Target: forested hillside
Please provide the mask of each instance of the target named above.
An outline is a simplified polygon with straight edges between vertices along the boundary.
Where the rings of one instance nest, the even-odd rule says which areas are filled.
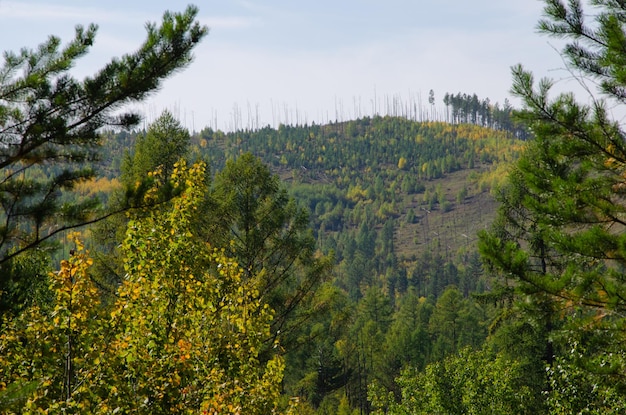
[[[493,217],[495,202],[489,191],[502,180],[508,162],[515,160],[524,144],[510,133],[470,124],[451,124],[440,122],[419,123],[400,118],[378,117],[322,126],[282,126],[277,129],[265,128],[257,131],[215,132],[208,129],[191,138],[193,155],[208,161],[213,173],[221,171],[225,162],[247,152],[256,156],[278,176],[292,197],[310,212],[310,225],[317,241],[317,248],[324,252],[333,251],[342,270],[342,284],[355,300],[363,295],[362,279],[389,291],[390,298],[394,298],[397,291],[404,292],[409,284],[415,286],[421,295],[437,297],[448,284],[439,278],[426,278],[429,272],[441,273],[446,262],[463,268],[475,261],[477,231],[488,226]],[[128,149],[140,132],[132,136],[123,133],[111,136],[111,149]],[[108,154],[102,172],[111,177],[120,175],[110,168],[119,164],[123,154],[105,150]],[[353,260],[355,253],[368,259],[360,271],[350,269],[360,262]],[[430,262],[442,264],[440,269],[428,271],[424,269]],[[477,287],[474,280],[464,289],[466,295]],[[353,280],[348,282],[347,275],[353,275]]]
[[[324,126],[282,127],[276,130],[268,128],[253,132],[243,131],[226,134],[203,131],[197,139],[201,154],[208,158],[217,171],[224,159],[248,152],[258,156],[280,176],[293,196],[311,211],[311,220],[321,251],[334,250],[340,263],[347,252],[346,267],[355,266],[353,242],[358,241],[371,247],[361,252],[372,263],[364,264],[363,273],[346,270],[346,274],[361,274],[357,281],[345,282],[347,290],[358,299],[362,277],[391,291],[391,298],[395,290],[394,284],[383,277],[387,273],[392,282],[400,274],[412,275],[417,257],[432,254],[444,262],[456,262],[459,251],[473,250],[476,232],[489,222],[493,204],[487,193],[499,175],[493,173],[501,161],[514,160],[523,143],[513,139],[510,133],[467,124],[419,123],[400,118],[374,118]],[[434,292],[422,292],[425,296],[438,294]]]
[[[257,157],[279,180],[293,201],[308,212],[307,226],[311,229],[317,252],[334,258],[333,274],[326,278],[310,306],[319,308],[299,328],[292,347],[286,343],[285,395],[301,397],[302,404],[322,413],[337,411],[340,405],[368,412],[367,387],[376,379],[388,390],[398,394],[399,387],[394,380],[407,365],[421,368],[467,346],[478,347],[485,341],[491,308],[475,301],[471,294],[485,292],[491,286],[477,253],[477,232],[489,226],[494,217],[496,204],[492,192],[500,183],[510,162],[516,159],[524,145],[511,131],[494,129],[474,124],[451,124],[443,122],[417,122],[398,117],[376,117],[326,125],[266,127],[257,131],[238,131],[227,133],[206,129],[190,138],[189,158],[206,160],[218,182],[228,160],[237,160],[240,177],[230,184],[236,187],[246,166],[254,163],[247,154]],[[110,134],[104,152],[103,175],[119,177],[113,166],[124,165],[117,160],[132,157],[134,141],[143,140],[144,131],[131,134]]]
[[[547,0],[540,31],[570,40],[562,54],[570,65],[595,82],[602,97],[580,105],[571,94],[550,95],[551,80],[538,81],[520,65],[513,67],[513,94],[523,101],[519,110],[468,94],[444,94],[445,114],[436,115],[432,90],[428,109],[407,107],[398,113],[319,125],[284,125],[254,129],[190,132],[167,110],[142,130],[137,114],[117,111],[158,88],[161,81],[190,62],[192,49],[206,34],[192,5],[181,13],[164,13],[161,24],[147,24],[147,39],[137,52],[114,59],[97,74],[80,82],[68,72],[76,59],[88,52],[97,28],[77,27],[74,39],[65,47],[53,36],[37,49],[5,54],[0,85],[0,295],[0,413],[269,414],[621,414],[626,410],[626,356],[624,352],[626,300],[626,134],[609,110],[625,102],[626,5],[612,1],[594,1],[598,14],[585,14],[579,1]],[[431,114],[434,121],[411,120],[410,113]]]

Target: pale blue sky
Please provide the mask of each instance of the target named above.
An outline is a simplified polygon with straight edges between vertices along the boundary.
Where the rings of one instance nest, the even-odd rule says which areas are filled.
[[[299,122],[318,123],[364,115],[384,109],[384,98],[397,97],[406,102],[421,99],[426,102],[429,90],[434,89],[438,107],[445,92],[477,93],[479,97],[501,102],[508,97],[511,83],[510,66],[520,62],[540,76],[562,79],[558,85],[564,89],[575,88],[555,48],[559,42],[536,33],[535,27],[544,3],[536,0],[319,0],[315,1],[259,0],[199,0],[200,20],[210,28],[210,34],[197,49],[191,66],[167,81],[161,90],[140,107],[149,122],[164,109],[173,110],[187,127],[198,130],[208,125],[228,130],[236,123],[243,128],[258,117],[260,125]],[[93,50],[75,69],[78,76],[90,74],[111,57],[135,50],[143,40],[145,21],[158,21],[164,10],[182,11],[188,2],[171,1],[0,0],[0,50],[16,50],[24,46],[34,47],[52,33],[69,40],[76,24],[98,23],[100,30]]]

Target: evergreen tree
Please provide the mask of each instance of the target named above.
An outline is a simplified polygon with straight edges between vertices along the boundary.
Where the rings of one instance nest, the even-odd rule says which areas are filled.
[[[233,160],[229,160],[223,170],[216,174],[210,200],[206,206],[206,215],[203,219],[203,231],[206,239],[215,246],[223,247],[230,256],[236,258],[243,270],[245,278],[259,279],[259,293],[262,299],[275,310],[275,317],[272,323],[272,337],[284,339],[285,347],[292,348],[307,339],[298,337],[299,326],[310,317],[313,310],[306,305],[314,298],[316,289],[328,277],[331,265],[331,258],[317,253],[315,249],[315,240],[309,228],[308,212],[289,196],[277,176],[272,174],[268,167],[248,152]]]
[[[77,26],[75,38],[63,47],[58,37],[52,36],[35,50],[23,49],[18,53],[6,52],[0,70],[0,204],[0,265],[20,253],[38,246],[60,232],[98,220],[97,201],[91,198],[69,204],[62,203],[63,193],[94,174],[89,165],[97,156],[101,142],[98,130],[104,126],[128,127],[138,124],[139,114],[122,110],[124,105],[142,100],[161,85],[162,80],[192,62],[192,49],[207,34],[207,28],[196,22],[197,8],[190,6],[182,13],[165,12],[161,26],[147,24],[147,39],[136,52],[114,59],[94,75],[81,81],[73,78],[70,71],[77,59],[87,54],[94,41],[97,29],[94,24],[87,27]]]
[[[128,187],[132,187],[135,183],[139,183],[144,180],[150,172],[160,169],[165,178],[170,176],[175,164],[182,158],[187,158],[189,151],[190,137],[189,133],[169,111],[164,111],[149,127],[145,135],[138,136],[133,153],[128,153],[125,158],[121,167],[122,173],[122,183]]]
[[[608,109],[609,102],[623,103],[626,98],[626,3],[613,1],[595,1],[594,23],[588,24],[580,1],[570,0],[567,6],[560,0],[546,0],[546,17],[538,26],[542,32],[569,40],[563,53],[569,64],[586,78],[598,84],[604,99],[594,98],[589,106],[577,103],[572,94],[562,94],[553,99],[548,96],[553,82],[543,79],[536,86],[532,74],[519,66],[513,68],[514,83],[513,92],[524,101],[524,109],[518,114],[535,136],[510,175],[510,183],[501,196],[502,206],[495,229],[481,234],[481,252],[492,268],[514,281],[511,286],[531,308],[534,324],[541,324],[556,345],[546,347],[544,359],[554,370],[555,360],[563,361],[557,344],[567,345],[567,362],[595,375],[596,387],[610,396],[624,388],[623,369],[626,365],[623,351],[626,302],[626,224],[623,217],[626,212],[626,150],[625,133],[618,122],[611,120]],[[576,411],[583,410],[578,403]]]

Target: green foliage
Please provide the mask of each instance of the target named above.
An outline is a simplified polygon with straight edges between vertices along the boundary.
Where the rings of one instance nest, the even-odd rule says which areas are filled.
[[[146,202],[145,193],[153,185],[154,176],[149,173],[159,169],[163,178],[169,178],[176,162],[189,156],[189,132],[167,111],[166,111],[149,126],[145,135],[138,136],[131,151],[124,154],[121,166],[120,186],[112,190],[106,207],[107,212],[112,213],[143,206]],[[113,292],[121,282],[124,274],[120,249],[128,221],[128,217],[121,215],[113,215],[102,221],[93,228],[92,239],[99,249],[95,254],[95,266],[99,284]],[[175,195],[172,184],[167,181],[159,185],[159,196],[150,201],[157,206]]]
[[[483,351],[475,351],[465,348],[457,355],[450,356],[440,362],[429,365],[422,373],[409,368],[404,370],[398,381],[401,388],[401,402],[396,402],[392,394],[388,394],[375,383],[369,389],[368,396],[374,408],[374,414],[402,415],[407,414],[433,414],[437,413],[454,414],[527,414],[536,413],[526,405],[530,391],[525,387],[519,387],[520,381],[525,375],[517,362],[505,358],[500,355],[493,356]]]
[[[457,287],[451,286],[446,289],[437,301],[429,321],[430,329],[436,339],[433,344],[433,352],[438,359],[454,353],[462,347],[467,346],[479,347],[486,336],[484,328],[480,323],[485,320],[484,312],[474,303],[464,299]]]
[[[35,50],[23,49],[18,53],[6,52],[0,71],[0,176],[0,214],[3,224],[0,228],[0,262],[4,262],[15,256],[40,244],[60,232],[95,220],[97,202],[93,198],[63,204],[63,194],[94,174],[90,165],[97,156],[100,138],[97,132],[103,126],[129,126],[138,124],[139,118],[135,113],[119,111],[123,105],[141,100],[159,87],[163,79],[191,62],[193,48],[207,34],[207,29],[196,22],[197,8],[190,6],[182,13],[165,13],[161,25],[147,24],[147,39],[137,52],[114,59],[94,75],[82,81],[75,80],[69,72],[77,59],[87,54],[95,38],[96,26],[77,27],[75,38],[63,47],[59,38],[52,36]]]
[[[392,322],[383,345],[384,354],[383,359],[384,375],[378,377],[385,381],[385,385],[388,389],[398,393],[398,389],[395,380],[400,374],[401,370],[409,366],[422,370],[432,358],[432,334],[429,330],[429,323],[434,307],[426,298],[417,296],[414,289],[411,289],[402,299],[398,310],[394,313]]]
[[[620,217],[625,209],[619,198],[623,171],[612,155],[620,150],[612,143],[622,138],[607,139],[607,132],[617,133],[616,126],[599,129],[606,122],[602,111],[590,117],[588,110],[575,104],[569,96],[561,97],[548,105],[545,95],[546,91],[536,93],[529,89],[518,89],[520,93],[525,92],[529,107],[526,116],[531,119],[536,140],[520,160],[511,176],[511,183],[502,195],[503,202],[499,221],[492,234],[482,234],[482,251],[493,267],[517,281],[519,292],[533,295],[539,302],[545,296],[557,303],[553,308],[564,310],[562,315],[568,317],[567,325],[573,329],[594,330],[596,340],[603,344],[602,352],[621,350],[621,340],[611,341],[601,333],[622,325],[621,312],[623,308],[622,294],[626,288],[623,283],[622,272],[626,256],[622,250],[624,234]],[[530,75],[520,70],[517,88],[530,88]],[[532,103],[542,102],[546,102],[545,107],[530,107]]]
[[[378,176],[386,182],[406,175],[421,180],[431,180],[465,167],[469,159],[484,163],[513,158],[517,151],[511,134],[469,124],[454,125],[438,122],[415,122],[396,117],[374,117],[349,122],[354,128],[355,136],[348,136],[347,124],[338,124],[303,126],[282,126],[277,129],[268,127],[258,130],[238,131],[221,135],[219,139],[209,139],[203,151],[218,171],[229,157],[233,157],[242,152],[250,152],[262,158],[268,165],[281,170],[286,168],[299,180],[314,180],[331,181],[344,190],[349,185],[375,183]],[[401,157],[405,160],[401,169],[397,168]],[[211,132],[211,137],[217,137],[219,132]],[[283,158],[287,163],[280,163]]]
[[[189,151],[190,136],[188,131],[173,116],[169,111],[164,111],[154,122],[150,124],[145,135],[137,137],[132,154],[127,154],[121,167],[121,178],[124,185],[130,187],[145,180],[148,173],[161,168],[164,177],[169,177],[176,162],[188,155]]]
[[[604,385],[605,381],[600,375],[584,370],[586,355],[575,343],[569,353],[559,357],[549,369],[548,374],[549,387],[546,399],[549,414],[565,414],[580,413],[597,415],[604,414],[620,414],[626,410],[626,403],[623,397],[623,391]]]
[[[410,275],[415,267],[423,267],[417,259],[424,251],[435,250],[444,258],[443,263],[454,262],[457,267],[465,260],[455,256],[461,246],[470,250],[474,248],[473,231],[487,223],[493,205],[487,192],[490,182],[478,189],[477,180],[463,170],[470,158],[475,160],[477,178],[494,163],[514,158],[519,148],[507,133],[470,125],[450,125],[443,123],[419,123],[397,118],[388,117],[357,120],[350,123],[355,135],[351,140],[347,136],[347,125],[340,124],[271,128],[224,133],[207,129],[191,140],[197,146],[194,150],[210,161],[214,172],[223,170],[227,159],[236,159],[248,150],[259,158],[283,181],[281,185],[290,195],[311,212],[310,225],[317,240],[316,248],[327,254],[332,250],[342,263],[337,273],[338,284],[359,299],[369,284],[383,284],[393,291],[406,285],[393,282]],[[374,253],[361,252],[354,263],[348,243],[365,221],[374,239]],[[394,242],[391,255],[381,230],[396,218],[406,215],[412,209],[415,220],[403,227],[400,221],[394,221]],[[466,207],[453,203],[452,198],[464,183],[468,191]],[[420,194],[427,188],[435,188],[438,183],[443,190],[437,196],[431,191],[430,205],[422,203]],[[439,295],[451,281],[423,295]],[[407,160],[404,170],[397,170],[397,162],[401,156]],[[430,164],[431,176],[427,176],[421,166],[425,163]],[[212,232],[211,239],[220,238],[227,242],[230,238],[219,236],[221,232]],[[288,160],[287,164],[278,163],[283,157]],[[208,206],[207,210],[215,212],[215,206]],[[206,215],[209,222],[219,220]],[[437,204],[442,195],[443,207]],[[126,142],[124,137],[120,137],[120,145]],[[393,298],[398,292],[388,293]]]
[[[513,288],[518,302],[513,308],[505,308],[503,313],[519,313],[549,339],[541,356],[549,374],[550,390],[546,401],[552,413],[600,413],[623,406],[624,328],[626,247],[624,188],[626,153],[621,123],[610,119],[610,102],[624,103],[626,83],[623,77],[625,10],[624,2],[596,1],[592,24],[588,24],[580,1],[573,0],[566,4],[558,0],[546,0],[546,18],[538,24],[541,31],[569,41],[562,54],[585,80],[592,79],[607,100],[593,98],[590,105],[578,104],[572,94],[562,94],[553,99],[548,96],[553,82],[545,79],[535,82],[531,73],[518,66],[513,68],[513,92],[524,101],[524,108],[518,115],[536,136],[512,170],[508,182],[499,195],[501,206],[494,228],[481,234],[481,252],[492,270],[507,280],[501,285]],[[502,292],[510,296],[511,289]]]
[[[111,347],[118,352],[108,374],[113,377],[123,367],[125,372],[116,393],[109,398],[118,405],[131,404],[139,411],[154,412],[183,411],[195,408],[221,412],[265,413],[274,406],[282,376],[283,362],[275,356],[262,365],[258,359],[262,343],[268,336],[272,313],[268,306],[261,302],[256,281],[245,279],[239,265],[220,251],[213,250],[194,234],[194,216],[203,203],[207,187],[204,165],[198,164],[188,170],[182,165],[174,165],[171,179],[174,185],[184,189],[165,212],[152,211],[146,216],[130,222],[123,248],[125,255],[124,267],[129,276],[119,290],[120,300],[111,315],[114,325],[119,328]],[[146,197],[156,197],[156,190]]]
[[[261,298],[273,308],[276,314],[272,323],[272,336],[282,338],[287,348],[294,347],[305,339],[299,337],[297,328],[315,312],[307,305],[314,300],[315,291],[329,275],[332,257],[319,254],[315,249],[315,240],[309,228],[309,218],[307,210],[303,208],[289,195],[277,176],[272,174],[268,167],[250,153],[246,153],[233,160],[229,160],[224,169],[215,175],[209,209],[210,213],[204,220],[204,232],[206,239],[216,246],[224,247],[227,253],[241,264],[246,279],[257,279]]]
[[[43,250],[35,250],[26,255],[16,257],[0,265],[0,317],[6,314],[15,316],[34,303],[41,305],[46,304],[50,299],[50,293],[48,289],[48,275],[50,264],[50,257],[49,253]]]
[[[45,411],[72,413],[187,413],[191,412],[264,414],[272,412],[277,404],[284,365],[282,358],[276,354],[261,363],[259,356],[273,316],[271,309],[260,301],[257,280],[244,278],[239,265],[222,251],[213,249],[194,234],[193,217],[204,201],[206,189],[204,165],[200,163],[188,168],[183,164],[174,166],[170,182],[181,191],[169,204],[137,216],[129,224],[123,247],[127,277],[117,291],[116,302],[109,308],[99,304],[100,295],[89,275],[91,260],[75,236],[76,252],[62,264],[60,273],[51,274],[51,289],[57,297],[49,311],[35,305],[8,323],[0,338],[0,408],[9,413],[38,413]],[[158,189],[153,187],[146,198],[157,197]],[[155,184],[163,180],[156,174]]]
[[[467,204],[487,199],[462,170],[470,164],[477,175],[495,163],[514,157],[518,150],[510,134],[470,125],[450,125],[443,123],[415,123],[401,118],[376,118],[322,126],[289,127],[225,133],[206,130],[190,140],[198,145],[190,152],[211,160],[216,176],[200,206],[186,219],[191,236],[225,249],[225,255],[242,266],[241,280],[276,310],[256,361],[262,366],[274,358],[273,339],[279,338],[286,353],[285,392],[301,396],[301,409],[326,413],[370,410],[366,392],[368,383],[376,378],[387,390],[399,394],[401,389],[395,380],[407,364],[421,368],[466,344],[479,345],[486,334],[484,310],[467,298],[473,290],[485,287],[481,267],[471,262],[471,229],[481,226],[457,210],[469,208],[451,202],[463,184],[468,190]],[[174,196],[183,191],[164,177],[173,169],[171,153],[188,154],[184,145],[186,134],[166,113],[155,124],[168,128],[137,134],[107,132],[99,170],[110,178],[117,177],[121,159],[118,147],[137,149],[123,164],[125,185],[136,188],[122,196],[129,199],[119,206],[142,206],[146,190],[150,192],[152,205],[171,206],[167,198],[157,197],[150,185],[158,184],[158,194]],[[179,394],[159,391],[159,379],[172,384],[179,381],[164,373],[177,373],[185,383],[190,371],[177,361],[175,341],[150,328],[150,322],[166,328],[175,315],[150,288],[139,291],[156,308],[116,327],[129,326],[125,344],[116,330],[117,348],[132,344],[138,356],[130,363],[117,355],[116,371],[123,373],[126,367],[134,367],[132,376],[116,389],[120,401],[141,384],[152,409],[179,405]],[[121,291],[138,269],[125,277],[121,259],[131,255],[118,251],[119,262],[103,254],[104,248],[128,247],[119,231],[126,220],[107,222],[101,238],[90,235],[97,266],[90,266],[90,278],[110,291],[101,307],[115,307],[117,285]],[[453,319],[457,329],[452,337],[431,318],[438,298],[451,285],[459,286],[462,306]],[[174,240],[159,243],[151,233],[138,233],[134,243],[143,250],[159,244],[159,250],[186,258],[195,248]],[[156,336],[170,348],[159,352],[175,361],[149,362],[156,349],[146,340],[131,338],[136,329],[145,339]],[[197,316],[163,276],[157,282],[190,316]],[[140,264],[154,275],[173,266],[155,255],[156,265]],[[153,211],[134,211],[132,225],[152,219]],[[322,283],[329,275],[332,251],[339,261],[331,284]],[[200,254],[198,258],[207,269],[216,270],[216,263]],[[148,170],[160,166],[165,176],[145,177]],[[126,306],[138,315],[140,305]],[[420,194],[428,188],[426,204]],[[142,355],[138,350],[149,350],[152,356]],[[412,220],[394,219],[412,214]],[[205,176],[199,186],[209,186]]]

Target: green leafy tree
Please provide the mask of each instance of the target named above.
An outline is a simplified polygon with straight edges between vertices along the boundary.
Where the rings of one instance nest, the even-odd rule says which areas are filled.
[[[125,154],[121,168],[121,181],[122,187],[114,190],[111,195],[106,208],[108,212],[118,212],[129,206],[140,206],[145,203],[143,196],[145,190],[153,184],[153,176],[148,173],[160,169],[161,177],[169,178],[177,161],[188,158],[190,138],[189,132],[173,116],[169,111],[164,111],[148,128],[144,135],[139,135],[131,152]],[[122,257],[119,249],[125,236],[125,232],[129,217],[122,215],[114,215],[97,224],[93,229],[92,237],[99,250],[94,254],[97,279],[101,287],[107,287],[110,292],[114,292],[125,273],[122,266]],[[166,201],[174,195],[172,186],[166,181],[159,186],[159,197],[153,202],[157,204]]]
[[[509,285],[525,301],[541,312],[533,315],[534,324],[541,324],[556,344],[546,351],[545,361],[553,371],[563,352],[556,346],[575,344],[582,357],[566,360],[595,376],[599,386],[609,392],[624,389],[624,319],[626,286],[624,275],[626,261],[625,224],[626,153],[625,134],[619,122],[612,120],[608,108],[611,102],[623,103],[626,98],[625,51],[626,5],[622,2],[596,0],[592,23],[588,23],[580,1],[547,0],[545,9],[546,17],[538,26],[542,32],[568,40],[563,53],[572,68],[581,74],[582,80],[596,83],[604,99],[593,98],[588,105],[576,103],[573,94],[562,94],[553,99],[548,96],[553,82],[545,79],[536,84],[531,73],[518,66],[513,68],[513,93],[523,100],[524,108],[518,115],[535,137],[513,169],[509,184],[501,195],[502,207],[494,230],[481,234],[481,252],[492,268],[510,280]]]
[[[527,408],[533,408],[533,413],[547,413],[546,391],[551,390],[547,374],[548,367],[554,360],[554,348],[552,334],[545,319],[546,310],[539,308],[536,303],[528,301],[524,302],[520,301],[510,305],[501,305],[491,323],[489,336],[485,346],[489,350],[515,362],[525,374],[519,383],[519,387],[526,387],[529,391],[527,398]],[[508,302],[498,289],[484,296],[492,296],[500,301]]]
[[[99,293],[86,272],[92,262],[83,250],[77,234],[70,234],[69,239],[75,246],[75,253],[67,260],[62,261],[60,271],[50,274],[50,291],[55,295],[51,305],[45,306],[35,303],[15,318],[7,322],[0,337],[0,379],[0,409],[5,413],[38,413],[38,409],[46,409],[53,412],[67,411],[71,413],[91,412],[97,398],[85,387],[90,383],[86,381],[102,355],[105,342],[102,310],[99,306]]]
[[[24,48],[19,53],[5,52],[0,72],[0,215],[2,222],[0,229],[0,264],[27,250],[34,248],[60,232],[98,220],[97,202],[94,198],[62,204],[63,193],[94,174],[89,165],[97,156],[101,141],[97,130],[104,126],[128,127],[138,124],[139,116],[133,112],[123,111],[123,106],[143,99],[158,88],[163,80],[191,62],[193,49],[208,31],[196,21],[197,8],[190,6],[182,13],[165,13],[160,26],[151,23],[147,25],[147,38],[137,51],[114,59],[94,75],[81,81],[73,78],[70,71],[77,59],[87,54],[94,41],[97,29],[94,24],[87,27],[77,26],[75,38],[63,47],[60,39],[53,36],[34,50]]]
[[[401,400],[397,402],[394,396],[374,382],[369,388],[368,397],[374,409],[373,413],[393,415],[416,414],[529,414],[536,413],[525,404],[530,393],[528,388],[519,386],[525,375],[519,364],[500,355],[493,356],[484,351],[473,351],[467,348],[461,350],[459,354],[450,356],[442,361],[428,365],[424,372],[418,372],[411,368],[406,368],[398,379],[401,390]]]
[[[100,295],[89,274],[92,261],[74,236],[76,251],[51,278],[55,300],[48,310],[35,305],[8,323],[0,338],[0,407],[4,413],[41,413],[45,411],[71,413],[233,413],[268,414],[276,409],[282,380],[283,360],[277,353],[261,362],[259,357],[264,341],[269,335],[272,310],[259,300],[258,279],[247,279],[236,261],[210,246],[194,233],[194,216],[203,203],[207,185],[204,165],[200,163],[188,168],[183,164],[174,166],[170,182],[181,191],[168,203],[130,220],[123,248],[127,277],[117,291],[116,302],[109,307],[99,304]],[[148,199],[158,197],[158,189],[154,187],[145,195]],[[163,181],[157,174],[154,181],[157,185]]]
[[[171,182],[183,192],[163,211],[154,209],[130,222],[123,246],[125,270],[129,275],[118,292],[119,300],[112,313],[112,324],[119,328],[111,344],[114,356],[108,370],[102,375],[120,379],[116,393],[109,396],[111,407],[127,405],[145,413],[180,412],[195,408],[216,412],[267,413],[273,409],[278,396],[283,367],[282,359],[275,354],[263,364],[258,359],[264,339],[268,338],[272,310],[260,301],[257,279],[247,279],[236,261],[225,256],[223,251],[213,249],[200,238],[195,229],[195,217],[204,202],[208,187],[204,165],[200,162],[187,170],[183,164],[173,166]],[[154,189],[146,197],[158,197],[158,191]]]
[[[571,344],[572,347],[569,352],[555,359],[554,364],[547,370],[548,386],[545,391],[547,412],[554,414],[567,414],[580,413],[597,415],[606,414],[620,414],[626,412],[626,403],[621,390],[606,386],[602,375],[585,370],[580,363],[586,359],[584,351],[576,344]]]

